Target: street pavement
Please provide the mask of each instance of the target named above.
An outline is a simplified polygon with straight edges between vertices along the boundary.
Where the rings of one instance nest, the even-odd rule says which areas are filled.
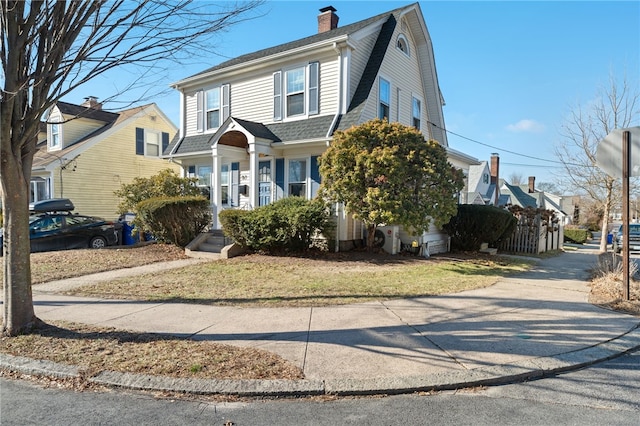
[[[292,362],[304,371],[305,380],[194,380],[105,372],[89,379],[97,383],[135,389],[152,389],[184,392],[282,396],[331,394],[346,395],[391,394],[497,384],[539,378],[584,367],[640,348],[640,318],[596,307],[588,302],[589,271],[597,262],[596,247],[586,247],[541,260],[529,271],[501,279],[494,286],[449,295],[311,308],[243,308],[155,302],[143,302],[67,296],[58,293],[79,285],[166,268],[177,267],[202,260],[182,261],[116,271],[33,286],[36,315],[45,321],[62,320],[141,332],[163,333],[270,351]],[[0,365],[28,373],[73,376],[82,374],[76,367],[0,354]]]

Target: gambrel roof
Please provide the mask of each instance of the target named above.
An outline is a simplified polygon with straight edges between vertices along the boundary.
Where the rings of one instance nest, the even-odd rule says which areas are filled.
[[[276,142],[285,142],[325,138],[329,138],[337,130],[345,130],[360,123],[366,102],[375,86],[380,69],[401,16],[414,8],[419,8],[418,4],[414,3],[347,25],[297,40],[247,54],[226,61],[172,84],[173,87],[178,89],[198,84],[209,78],[214,78],[218,75],[242,67],[265,62],[306,46],[317,45],[341,38],[345,40],[351,35],[368,27],[379,25],[377,37],[354,93],[350,100],[345,113],[339,116],[327,115],[292,121],[277,122],[263,125],[273,134],[273,138],[263,138]],[[191,155],[210,151],[214,141],[214,132],[174,138],[164,152],[165,156]],[[435,81],[436,97],[441,100],[441,94]],[[251,133],[258,137],[249,127],[243,126]],[[442,144],[446,147],[446,136],[443,136]],[[429,34],[425,34],[426,39],[430,47]],[[431,63],[429,72],[436,72]],[[421,15],[419,21],[423,24]],[[238,116],[234,120],[241,120]],[[430,56],[429,61],[434,60]]]
[[[305,46],[311,45],[335,38],[340,36],[349,35],[358,31],[376,22],[394,15],[407,8],[406,6],[365,19],[361,21],[304,38],[247,54],[228,60],[194,75],[177,82],[172,86],[179,86],[183,83],[202,77],[207,76],[217,71],[224,70],[233,66],[242,65],[255,60],[259,60]]]

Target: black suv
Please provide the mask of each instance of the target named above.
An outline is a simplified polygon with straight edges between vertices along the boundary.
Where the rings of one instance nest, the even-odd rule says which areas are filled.
[[[119,243],[119,229],[122,225],[118,223],[109,222],[101,218],[70,213],[75,207],[69,199],[49,199],[30,205],[29,232],[30,232],[31,252],[86,248],[101,248]],[[2,235],[0,235],[0,245],[2,242]]]

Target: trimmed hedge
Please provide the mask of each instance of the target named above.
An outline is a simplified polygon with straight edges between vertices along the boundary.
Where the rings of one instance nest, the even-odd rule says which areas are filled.
[[[211,213],[208,199],[201,196],[180,196],[178,197],[156,197],[139,202],[136,207],[137,213],[135,222],[142,229],[149,232],[158,240],[175,244],[180,247],[184,247],[190,242],[211,223]]]
[[[231,238],[237,243],[253,251],[274,252],[287,251],[296,252],[308,250],[312,246],[314,236],[321,234],[329,238],[332,228],[329,212],[325,204],[320,199],[308,200],[298,197],[288,197],[250,211],[236,210],[225,210],[219,213],[219,218],[225,235]]]
[[[588,229],[568,228],[564,228],[564,236],[565,242],[569,242],[579,244],[583,244],[589,239],[590,235],[590,231]]]
[[[480,249],[482,243],[487,243],[492,247],[496,247],[500,241],[509,237],[514,231],[517,224],[517,220],[511,212],[494,206],[480,205],[467,205],[463,204],[458,206],[457,214],[442,228],[451,236],[451,247],[453,250],[470,251],[476,251]]]

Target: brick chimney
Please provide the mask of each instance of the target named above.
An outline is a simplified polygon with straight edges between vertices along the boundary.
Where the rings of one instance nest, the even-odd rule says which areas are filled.
[[[534,193],[535,191],[535,178],[534,176],[530,176],[528,179],[528,192],[530,193]]]
[[[331,6],[326,6],[328,7],[321,8],[320,11],[321,12],[318,16],[318,33],[322,33],[338,28],[338,23],[339,17],[334,13],[338,10]]]
[[[80,105],[87,108],[91,108],[97,110],[101,110],[102,108],[102,104],[97,101],[98,98],[94,96],[90,96],[83,98],[86,100]]]
[[[497,153],[492,153],[491,156],[490,170],[491,178],[491,183],[494,184],[498,185],[499,181],[499,154]]]

